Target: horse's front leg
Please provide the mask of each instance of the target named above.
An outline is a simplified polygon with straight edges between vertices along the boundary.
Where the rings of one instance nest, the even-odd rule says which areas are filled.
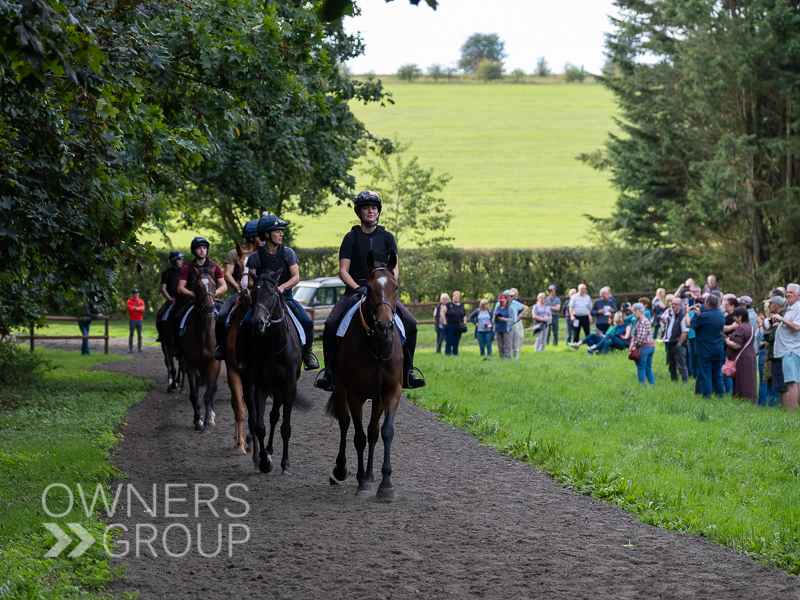
[[[268,441],[266,448],[267,454],[270,460],[270,472],[272,469],[271,460],[273,449],[274,434],[277,423],[280,418],[280,409],[282,402],[280,395],[273,394],[273,401],[270,413],[270,429]]]
[[[203,429],[203,422],[200,416],[198,387],[197,376],[197,370],[193,367],[187,367],[187,377],[189,384],[189,397],[193,412],[194,429],[199,431]]]
[[[219,374],[220,366],[219,361],[212,361],[212,363],[208,368],[208,379],[206,389],[204,396],[205,408],[204,433],[210,433],[210,427],[215,425],[214,399],[217,387],[217,379]]]
[[[290,466],[289,455],[289,442],[291,435],[291,417],[293,406],[297,393],[296,382],[292,382],[289,386],[289,390],[283,395],[283,418],[281,426],[281,435],[283,443],[283,452],[281,464],[283,474],[288,474]]]
[[[384,442],[384,459],[381,471],[383,476],[378,490],[376,494],[377,498],[381,499],[390,500],[394,498],[394,492],[391,480],[392,469],[390,459],[391,449],[394,433],[394,426],[395,410],[387,410],[381,430],[382,438]]]
[[[363,426],[362,407],[360,399],[355,401],[350,400],[350,407],[354,428],[354,445],[356,450],[358,463],[357,476],[358,485],[357,494],[361,495],[367,492],[364,459],[364,453],[367,443],[367,437]]]
[[[254,387],[250,376],[246,375],[241,378],[242,397],[247,410],[247,414],[249,438],[255,441],[257,425],[257,412],[255,404],[254,391]],[[259,449],[258,444],[252,442],[252,457],[254,466],[257,470],[260,460]]]
[[[369,484],[373,483],[373,470],[374,452],[378,437],[380,426],[380,418],[383,411],[379,400],[373,400],[370,421],[368,427],[368,457],[366,473],[366,483]]]
[[[258,445],[258,450],[260,458],[257,464],[261,472],[266,473],[271,472],[273,467],[272,462],[271,455],[266,449],[264,443],[266,435],[266,429],[264,419],[265,413],[266,395],[264,391],[260,386],[255,386],[255,402],[256,418],[255,435],[257,439],[257,445],[254,439],[254,446]]]

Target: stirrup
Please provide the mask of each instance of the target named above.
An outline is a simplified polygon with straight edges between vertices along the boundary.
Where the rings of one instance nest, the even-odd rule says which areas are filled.
[[[305,370],[314,370],[319,369],[319,364],[318,360],[316,356],[313,352],[309,351],[304,355],[303,360]]]
[[[220,346],[217,346],[215,350],[214,358],[217,360],[225,360],[226,358],[226,353],[224,348]]]
[[[326,391],[333,391],[333,374],[327,367],[319,372],[315,379],[314,383],[314,387]]]
[[[408,389],[415,389],[427,386],[426,385],[426,381],[422,372],[418,367],[412,367],[409,371],[407,375],[407,384],[405,387]],[[415,371],[419,372],[419,377],[415,375]]]

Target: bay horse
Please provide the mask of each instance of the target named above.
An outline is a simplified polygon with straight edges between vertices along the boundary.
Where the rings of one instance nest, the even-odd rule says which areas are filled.
[[[384,454],[381,472],[383,476],[376,495],[379,499],[390,500],[395,496],[391,480],[392,469],[390,460],[395,416],[402,391],[403,354],[400,336],[395,330],[394,320],[399,289],[394,273],[398,255],[391,251],[386,265],[375,263],[373,255],[370,251],[367,256],[368,277],[367,294],[340,343],[338,365],[334,371],[334,390],[327,404],[327,412],[339,422],[341,435],[336,464],[330,477],[330,483],[335,485],[345,480],[349,474],[346,464],[346,440],[351,417],[354,425],[354,444],[358,458],[358,495],[365,495],[373,479],[373,460],[379,429],[384,443]],[[367,436],[364,432],[362,414],[363,405],[368,398],[372,399],[371,414]],[[365,470],[363,454],[367,441],[369,445],[368,460]],[[385,416],[382,427],[379,420],[384,412]]]
[[[226,357],[227,380],[231,395],[231,404],[235,418],[235,443],[237,453],[243,454],[249,451],[252,438],[249,433],[245,440],[244,429],[245,408],[244,408],[241,376],[238,370],[238,364],[235,351],[236,345],[236,339],[242,322],[251,304],[251,299],[249,290],[245,288],[240,293],[235,305],[232,309],[229,319],[230,324],[225,341]],[[237,240],[236,247],[238,272],[248,276],[248,270],[245,266],[246,260],[255,250],[246,253]],[[256,239],[256,250],[261,244],[260,240]]]
[[[185,368],[189,385],[190,399],[194,413],[194,425],[196,430],[210,433],[210,426],[215,425],[214,400],[221,363],[213,357],[216,346],[214,313],[216,306],[215,302],[216,282],[213,274],[193,266],[196,279],[194,290],[194,307],[187,323],[185,332],[181,341],[181,368]],[[203,385],[207,387],[204,395],[205,413],[201,419],[199,400],[199,388]]]
[[[295,403],[299,409],[309,409],[312,403],[297,391],[297,381],[300,377],[302,364],[302,346],[299,334],[288,313],[289,309],[272,273],[263,273],[256,279],[252,301],[253,312],[249,329],[250,338],[243,343],[249,347],[252,366],[243,374],[242,382],[250,432],[253,438],[253,460],[255,467],[265,474],[273,470],[272,457],[275,428],[280,417],[280,409],[283,408],[283,419],[280,429],[283,445],[281,464],[282,472],[288,473],[290,466],[288,449],[291,432],[291,416]],[[268,443],[264,445],[266,431],[264,419],[267,396],[272,396],[273,403],[269,418],[270,428]]]
[[[157,331],[160,338],[160,342],[168,377],[168,392],[178,390],[183,393],[185,384],[185,370],[182,369],[180,364],[176,366],[176,362],[172,355],[172,348],[176,342],[174,332],[173,321],[179,308],[173,303],[169,310],[169,315],[166,321],[158,319],[156,325]]]

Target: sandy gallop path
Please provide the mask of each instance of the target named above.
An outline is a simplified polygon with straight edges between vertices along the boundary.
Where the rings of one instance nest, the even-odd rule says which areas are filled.
[[[301,388],[316,404],[310,412],[294,414],[291,447],[291,475],[255,472],[250,457],[234,454],[232,413],[223,370],[217,400],[217,423],[212,435],[193,432],[188,394],[167,394],[160,350],[148,346],[132,360],[105,364],[106,369],[153,380],[156,384],[144,401],[130,410],[114,463],[131,477],[121,482],[124,490],[133,487],[150,503],[156,485],[157,504],[154,517],[133,495],[128,515],[119,513],[111,520],[127,526],[128,555],[115,561],[127,568],[127,578],[110,589],[116,593],[139,591],[141,599],[328,598],[627,598],[800,599],[800,580],[774,568],[760,566],[730,550],[697,537],[662,530],[640,523],[624,511],[565,489],[532,466],[504,457],[403,399],[397,416],[393,461],[396,498],[391,504],[357,497],[354,477],[338,488],[327,482],[338,445],[338,427],[324,413],[325,395],[311,388],[312,375],[302,375]],[[164,515],[164,495],[169,483],[171,495],[170,516]],[[134,541],[137,524],[141,540],[156,535],[151,547]],[[221,496],[210,505],[194,501],[212,497],[215,488]],[[347,461],[353,473],[355,457],[351,442]]]

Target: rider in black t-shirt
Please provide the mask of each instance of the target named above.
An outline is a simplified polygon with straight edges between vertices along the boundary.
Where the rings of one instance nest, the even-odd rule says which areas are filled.
[[[179,280],[179,276],[183,263],[184,256],[181,252],[175,251],[171,251],[169,257],[171,267],[162,273],[161,280],[160,291],[166,300],[157,313],[156,323],[159,330],[159,339],[156,340],[160,342],[160,329],[162,322],[167,320],[171,307],[173,307],[177,296],[177,291]]]
[[[366,295],[366,286],[369,273],[366,263],[367,254],[371,251],[376,263],[387,264],[390,252],[397,252],[397,245],[393,235],[377,224],[382,204],[378,194],[369,190],[358,193],[354,202],[354,210],[361,222],[346,234],[341,245],[339,255],[340,268],[339,275],[346,286],[344,294],[339,299],[326,320],[323,335],[323,349],[325,360],[325,369],[315,383],[316,387],[329,391],[333,390],[333,377],[331,367],[336,346],[336,329],[355,293]],[[412,389],[425,386],[425,380],[414,373],[413,360],[417,335],[417,322],[407,309],[398,301],[396,307],[405,329],[406,341],[404,348],[403,387]],[[394,276],[398,277],[398,266],[394,267]]]

